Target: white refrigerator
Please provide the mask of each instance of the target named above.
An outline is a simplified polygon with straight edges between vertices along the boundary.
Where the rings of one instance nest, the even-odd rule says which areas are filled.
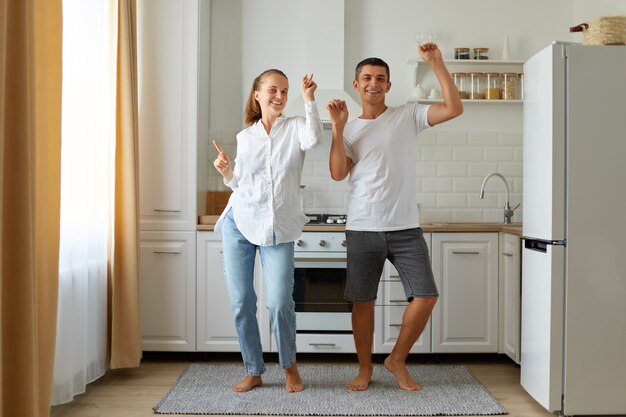
[[[524,66],[523,141],[523,228],[522,281],[521,384],[530,395],[549,411],[565,415],[595,415],[626,414],[626,46],[592,46],[555,42],[529,59]]]

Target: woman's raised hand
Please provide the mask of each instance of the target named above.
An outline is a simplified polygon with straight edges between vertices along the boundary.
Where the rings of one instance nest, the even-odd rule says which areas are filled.
[[[228,155],[226,154],[215,140],[211,141],[218,152],[218,155],[213,163],[214,166],[226,180],[226,181],[230,181],[233,175],[233,173],[230,161]]]

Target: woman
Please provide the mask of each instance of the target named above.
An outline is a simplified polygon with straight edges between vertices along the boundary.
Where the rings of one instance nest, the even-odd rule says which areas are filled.
[[[224,267],[232,309],[245,369],[246,376],[232,388],[237,392],[246,392],[262,384],[261,375],[266,371],[256,316],[256,296],[253,284],[255,255],[258,248],[263,270],[263,280],[266,287],[266,305],[270,313],[271,326],[277,342],[280,366],[285,370],[287,392],[298,392],[304,389],[296,364],[296,321],[293,297],[294,273],[294,251],[293,242],[300,234],[307,219],[302,212],[299,200],[300,181],[305,152],[323,141],[323,128],[314,99],[314,93],[317,87],[311,76],[303,76],[301,89],[305,104],[306,117],[286,117],[282,115],[288,99],[288,80],[284,73],[273,68],[262,73],[255,79],[247,102],[245,118],[249,127],[237,134],[237,154],[233,168],[228,157],[214,140],[214,144],[219,153],[213,164],[223,177],[224,183],[233,190],[229,203],[216,224],[216,230],[222,230]]]

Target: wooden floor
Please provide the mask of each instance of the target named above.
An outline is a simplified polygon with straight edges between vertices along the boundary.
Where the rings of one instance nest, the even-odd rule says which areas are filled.
[[[89,385],[86,393],[75,397],[73,402],[53,407],[50,417],[154,417],[152,408],[160,401],[190,362],[196,361],[219,362],[240,362],[239,354],[146,354],[140,368],[109,371],[106,375]],[[508,411],[511,417],[549,416],[554,417],[533,400],[524,390],[519,383],[520,368],[503,355],[425,355],[411,357],[411,363],[438,363],[466,365],[470,370],[492,394]],[[307,363],[352,363],[356,364],[356,358],[350,355],[313,355],[299,354],[299,367],[305,367]],[[276,358],[269,355],[268,362],[275,362]]]

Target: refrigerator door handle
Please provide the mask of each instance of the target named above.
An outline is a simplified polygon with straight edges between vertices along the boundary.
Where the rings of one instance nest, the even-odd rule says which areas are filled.
[[[532,250],[543,253],[547,253],[547,248],[549,245],[562,246],[566,246],[566,242],[558,240],[551,241],[535,239],[523,237],[524,241],[524,247],[527,249]]]

